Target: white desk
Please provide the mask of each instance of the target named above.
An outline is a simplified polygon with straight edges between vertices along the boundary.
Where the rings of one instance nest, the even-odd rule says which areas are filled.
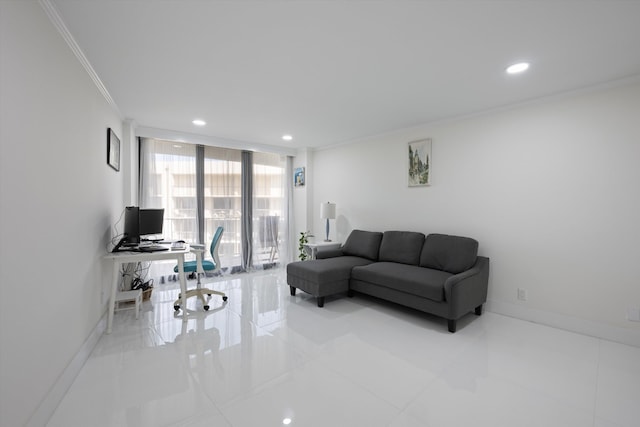
[[[184,264],[185,254],[191,253],[189,245],[185,245],[184,249],[178,250],[170,250],[154,252],[136,252],[132,251],[109,253],[104,256],[105,259],[112,260],[113,266],[113,274],[111,290],[109,302],[108,314],[107,333],[111,333],[118,285],[120,277],[120,269],[123,264],[171,259],[175,259],[178,264],[178,269],[181,291],[182,307],[186,307],[186,278],[184,272]],[[196,256],[201,257],[201,255]]]
[[[310,255],[310,259],[316,259],[317,254],[319,250],[323,250],[338,249],[342,246],[340,242],[318,242],[316,243],[308,243],[303,245],[308,251]]]

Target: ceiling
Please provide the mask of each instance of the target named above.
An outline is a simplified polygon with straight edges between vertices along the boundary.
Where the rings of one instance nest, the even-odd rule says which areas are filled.
[[[137,126],[274,146],[296,148],[339,144],[412,126],[462,116],[640,75],[640,1],[508,1],[288,1],[44,0],[54,8],[124,116],[135,121]],[[521,75],[507,75],[504,68],[519,60],[532,63],[530,69]],[[191,124],[195,117],[208,122],[201,128]],[[282,141],[282,134],[292,134],[293,142]]]

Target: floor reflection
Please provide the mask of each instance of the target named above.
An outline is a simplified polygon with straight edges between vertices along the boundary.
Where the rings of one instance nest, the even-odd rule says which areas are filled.
[[[314,298],[302,292],[290,296],[283,269],[205,279],[203,285],[225,292],[229,301],[213,296],[207,312],[192,298],[184,311],[175,312],[172,305],[180,290],[177,281],[155,286],[150,302],[145,300],[139,320],[131,310],[116,313],[113,334],[103,336],[47,426],[232,426],[281,425],[284,418],[298,426],[458,426],[471,423],[478,426],[527,425],[564,426],[635,426],[640,418],[640,407],[631,396],[640,396],[640,348],[626,346],[485,312],[481,317],[470,316],[455,334],[448,333],[442,319],[361,295],[349,299],[341,294],[327,299],[324,308],[318,308]]]

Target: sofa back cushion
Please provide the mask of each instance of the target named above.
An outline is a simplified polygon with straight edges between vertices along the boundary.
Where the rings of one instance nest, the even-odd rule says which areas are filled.
[[[358,230],[353,230],[342,247],[342,253],[345,255],[361,257],[376,261],[378,257],[378,253],[383,233]]]
[[[476,262],[478,247],[478,242],[472,238],[439,234],[430,234],[426,237],[420,258],[420,266],[445,271],[454,274],[458,274],[471,268]]]
[[[392,262],[413,265],[418,265],[422,248],[425,240],[425,235],[419,232],[399,231],[386,231],[383,235],[378,258],[379,261]]]

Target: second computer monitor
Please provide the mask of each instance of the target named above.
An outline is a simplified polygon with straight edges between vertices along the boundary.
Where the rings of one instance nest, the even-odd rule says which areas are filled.
[[[161,237],[163,230],[164,209],[139,209],[139,235],[142,239],[146,236],[152,236]]]

